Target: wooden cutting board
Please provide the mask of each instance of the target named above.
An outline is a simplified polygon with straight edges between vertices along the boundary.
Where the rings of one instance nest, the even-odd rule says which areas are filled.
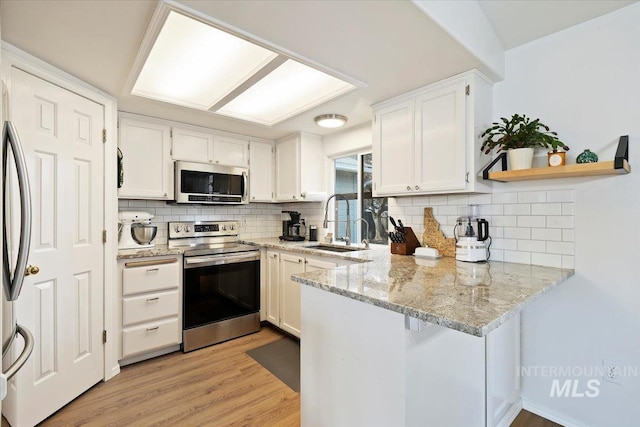
[[[454,238],[447,238],[440,230],[440,225],[433,215],[433,208],[428,207],[424,209],[424,232],[422,241],[423,245],[433,248],[438,249],[438,250],[442,256],[455,257],[455,247],[456,243]]]

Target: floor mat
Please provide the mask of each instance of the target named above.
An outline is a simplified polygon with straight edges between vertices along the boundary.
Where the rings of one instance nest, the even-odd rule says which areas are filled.
[[[251,350],[246,352],[247,354],[272,373],[294,391],[300,392],[300,346],[298,342],[289,338],[284,338],[275,342]]]

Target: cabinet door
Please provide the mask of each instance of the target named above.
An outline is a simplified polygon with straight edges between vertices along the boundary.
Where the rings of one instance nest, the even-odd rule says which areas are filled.
[[[304,258],[301,256],[296,256],[285,254],[280,254],[280,293],[280,328],[292,334],[297,337],[300,337],[301,318],[300,313],[300,288],[301,284],[291,280],[291,275],[303,273],[305,270]]]
[[[172,127],[172,156],[174,160],[190,161],[195,162],[211,162],[212,158],[213,134],[206,133],[184,128]]]
[[[415,127],[414,190],[422,192],[427,191],[462,190],[466,188],[466,96],[465,92],[466,80],[460,80],[446,86],[437,88],[416,98]]]
[[[305,260],[306,270],[304,271],[308,272],[327,269],[333,268],[337,266],[337,263],[335,262],[307,257]]]
[[[159,122],[139,120],[131,118],[120,117],[119,122],[119,147],[123,154],[123,184],[118,193],[120,198],[159,199],[173,200],[173,164],[170,153],[171,149],[170,127]]]
[[[274,147],[272,143],[250,141],[250,184],[249,188],[250,192],[250,202],[271,202],[273,199],[274,151]]]
[[[413,175],[414,159],[414,129],[413,125],[414,103],[413,99],[401,102],[376,110],[373,131],[373,144],[372,151],[373,157],[374,195],[405,195],[414,191],[414,179]]]
[[[249,142],[248,140],[216,135],[213,142],[213,163],[228,166],[249,167]]]
[[[279,325],[280,315],[280,294],[279,289],[280,279],[279,275],[280,253],[272,251],[267,251],[266,256],[266,260],[267,264],[266,269],[266,320],[277,326]]]
[[[293,136],[288,138],[281,140],[276,143],[276,185],[275,192],[277,201],[296,201],[300,192],[300,136]]]

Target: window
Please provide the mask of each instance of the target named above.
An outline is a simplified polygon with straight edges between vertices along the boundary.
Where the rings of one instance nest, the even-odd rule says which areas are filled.
[[[335,197],[334,206],[336,211],[333,217],[338,220],[334,224],[334,237],[339,238],[345,236],[347,227],[346,222],[347,206],[348,202],[351,224],[351,233],[350,238],[353,243],[357,243],[366,238],[372,243],[387,244],[388,205],[387,198],[378,197],[374,198],[372,194],[372,153],[361,153],[334,159],[334,193],[342,195],[346,199],[347,203],[340,197]],[[362,221],[353,221],[357,218],[363,218],[368,225],[368,236],[367,227]]]

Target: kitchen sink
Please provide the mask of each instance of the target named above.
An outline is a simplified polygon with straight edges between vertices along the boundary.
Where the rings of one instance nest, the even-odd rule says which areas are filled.
[[[368,249],[364,248],[353,247],[341,246],[336,246],[321,244],[317,244],[319,245],[307,246],[304,248],[311,249],[325,250],[327,251],[338,252],[342,253],[343,252],[352,252],[366,250]]]

